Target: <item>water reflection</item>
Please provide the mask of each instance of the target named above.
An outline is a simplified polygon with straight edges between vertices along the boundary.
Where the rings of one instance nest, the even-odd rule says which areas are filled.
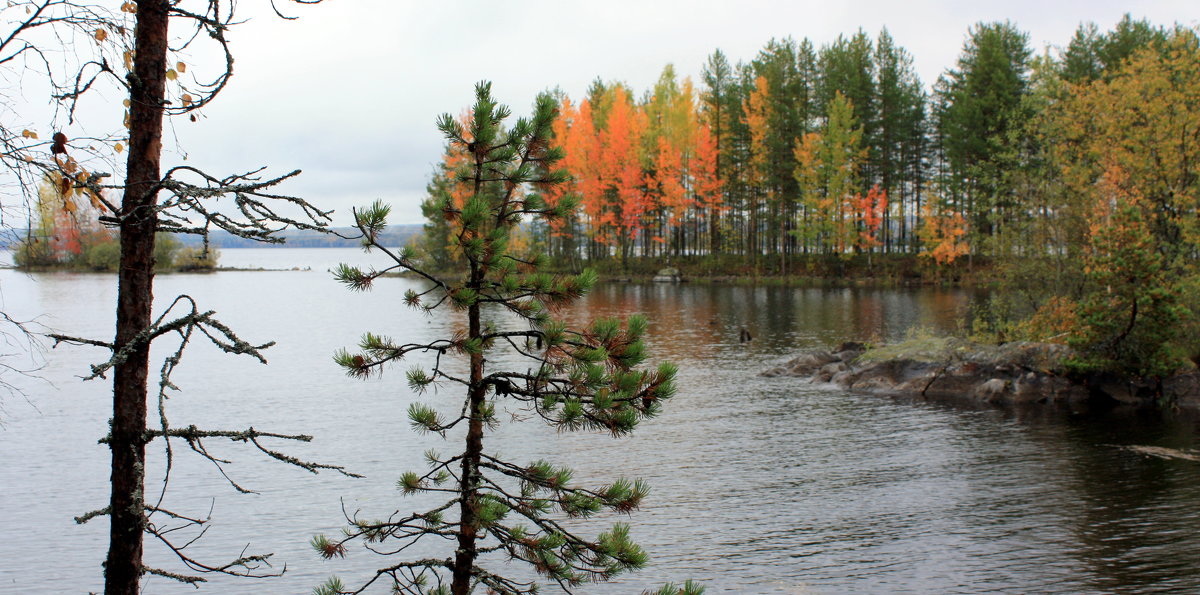
[[[601,285],[581,301],[564,310],[569,321],[582,321],[594,316],[623,316],[640,312],[649,318],[657,351],[669,359],[697,360],[737,352],[788,355],[799,349],[833,345],[846,340],[886,341],[899,339],[915,329],[926,329],[931,332],[954,332],[958,317],[968,309],[971,296],[965,291],[926,290],[830,289],[663,284],[639,285],[614,283]],[[744,345],[739,339],[739,331],[744,328],[756,339]]]

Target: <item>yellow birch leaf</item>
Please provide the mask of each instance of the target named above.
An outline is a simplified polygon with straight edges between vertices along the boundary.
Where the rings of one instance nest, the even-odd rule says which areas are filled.
[[[123,102],[124,107],[128,108],[131,107],[131,101],[128,99],[124,99]]]
[[[166,78],[172,81],[176,80],[178,76],[176,70],[171,69],[166,72]]]
[[[133,70],[133,54],[132,50],[128,50],[124,52],[124,63],[127,70]]]
[[[30,130],[26,129],[22,132],[22,137],[36,140],[38,137],[36,133]]]
[[[121,153],[124,149],[124,145],[122,143],[118,142],[114,145],[114,149],[117,153]]]
[[[102,28],[97,28],[94,33],[94,37],[97,42],[103,42],[107,37],[107,31]]]
[[[180,73],[182,73],[186,72],[186,64],[181,61],[179,62],[178,62],[176,66],[176,70]]]
[[[186,93],[182,95],[181,99],[184,106],[189,106],[192,102],[192,98],[189,93],[188,95]]]

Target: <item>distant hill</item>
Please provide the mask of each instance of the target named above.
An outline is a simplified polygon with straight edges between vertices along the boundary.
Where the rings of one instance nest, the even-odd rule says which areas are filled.
[[[308,230],[285,230],[277,235],[285,240],[284,244],[261,243],[236,236],[217,229],[210,234],[210,244],[218,248],[239,248],[286,247],[290,248],[339,247],[360,247],[360,242],[355,239],[344,239],[335,235]],[[404,246],[423,229],[421,224],[390,225],[381,236],[383,246]],[[25,237],[28,229],[8,229],[0,228],[0,248],[11,248]],[[176,237],[185,245],[198,245],[203,240],[198,236],[181,234]],[[359,234],[355,228],[346,227],[330,228],[341,235],[353,237]]]
[[[345,239],[336,235],[309,230],[286,230],[276,235],[286,241],[282,244],[266,244],[239,237],[220,230],[210,233],[210,244],[218,248],[246,248],[269,247],[309,248],[318,247],[358,247],[362,244],[356,239]],[[390,225],[381,235],[383,246],[404,246],[423,229],[421,224]],[[357,229],[349,227],[338,227],[330,229],[344,236],[356,237],[359,233]],[[180,235],[179,239],[185,244],[199,244],[201,240],[200,236]]]
[[[27,229],[14,229],[4,227],[6,228],[0,228],[0,249],[7,249],[15,247],[16,244],[24,238],[27,233]]]

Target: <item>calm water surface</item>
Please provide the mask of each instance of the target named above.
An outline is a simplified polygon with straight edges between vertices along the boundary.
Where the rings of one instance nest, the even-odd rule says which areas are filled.
[[[678,398],[629,440],[591,434],[558,434],[532,423],[504,425],[486,444],[518,461],[542,458],[575,465],[579,481],[600,483],[620,474],[645,478],[654,489],[644,508],[627,520],[653,560],[646,570],[611,584],[585,587],[583,593],[635,593],[666,580],[701,579],[713,593],[1197,593],[1200,581],[1200,464],[1148,458],[1115,447],[1120,443],[1195,448],[1194,423],[1142,417],[967,410],[853,394],[800,381],[755,376],[802,349],[857,338],[895,339],[914,328],[946,329],[968,300],[957,292],[605,285],[563,314],[577,321],[600,315],[647,314],[652,360],[669,359],[680,365]],[[392,488],[401,471],[421,468],[421,453],[441,441],[410,432],[404,409],[413,400],[399,368],[366,382],[347,379],[329,358],[366,330],[419,341],[453,332],[459,323],[441,316],[426,317],[399,306],[408,279],[383,279],[371,294],[349,293],[324,272],[341,261],[365,262],[357,250],[307,250],[224,250],[223,265],[310,270],[159,276],[156,301],[161,309],[184,292],[252,342],[276,340],[266,367],[198,343],[189,348],[167,408],[173,424],[314,434],[311,445],[272,445],[303,457],[347,466],[368,476],[360,481],[326,473],[317,476],[269,461],[239,444],[211,443],[209,448],[232,461],[225,471],[255,495],[234,494],[212,465],[179,451],[164,505],[179,512],[212,517],[212,529],[188,551],[214,563],[242,552],[273,552],[283,578],[258,580],[213,578],[201,593],[306,593],[332,573],[352,584],[388,562],[354,547],[346,560],[322,561],[306,545],[313,533],[338,531],[344,509],[375,519],[413,506]],[[102,381],[78,380],[103,354],[91,348],[63,346],[43,354],[39,378],[4,376],[26,393],[0,399],[0,593],[80,593],[101,589],[107,520],[76,526],[71,517],[106,505],[108,450],[95,441],[105,434],[111,388]],[[114,277],[88,274],[24,274],[0,270],[0,297],[4,311],[59,331],[108,340],[113,332]],[[193,593],[192,588],[150,578],[146,593]],[[160,548],[148,543],[150,564],[178,570]],[[152,449],[152,478],[160,475],[163,453]],[[747,345],[737,342],[742,326],[756,337]]]

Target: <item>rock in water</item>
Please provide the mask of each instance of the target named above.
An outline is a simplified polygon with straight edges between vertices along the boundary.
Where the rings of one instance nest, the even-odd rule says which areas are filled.
[[[1088,404],[1146,406],[1158,403],[1158,384],[1151,380],[1120,378],[1105,374],[1071,375],[1064,364],[1075,354],[1063,344],[1015,342],[998,345],[983,345],[953,338],[923,338],[898,344],[869,348],[862,343],[848,342],[831,351],[820,350],[804,353],[781,366],[764,371],[760,375],[770,377],[802,377],[814,382],[830,382],[847,389],[893,395],[999,404],[1064,404],[1073,406]],[[1200,374],[1192,371],[1163,380],[1163,394],[1177,405],[1200,408]]]

